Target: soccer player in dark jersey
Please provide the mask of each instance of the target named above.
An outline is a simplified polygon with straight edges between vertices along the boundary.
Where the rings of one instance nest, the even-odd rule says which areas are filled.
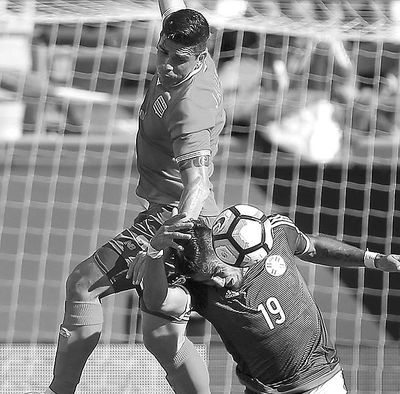
[[[323,265],[346,267],[368,267],[390,272],[400,272],[400,255],[384,255],[365,251],[324,236],[310,236],[303,234],[288,217],[272,213],[268,218],[271,224],[272,248],[265,259],[246,268],[240,268],[228,265],[219,260],[213,251],[211,231],[201,220],[195,221],[193,227],[188,233],[180,232],[191,227],[183,215],[179,215],[166,222],[151,241],[152,246],[159,251],[172,246],[172,259],[178,271],[187,276],[187,283],[173,286],[167,282],[162,258],[154,259],[147,257],[142,260],[146,266],[144,278],[144,301],[146,308],[159,310],[175,319],[180,319],[192,308],[212,323],[237,365],[237,375],[244,386],[246,394],[265,393],[275,393],[342,394],[347,392],[336,350],[330,342],[322,316],[309,291],[296,265],[297,258]]]
[[[148,247],[148,242],[174,207],[189,213],[192,218],[202,217],[210,226],[218,211],[210,180],[213,170],[213,158],[217,150],[218,137],[224,126],[225,116],[222,100],[222,91],[215,66],[207,50],[209,26],[203,15],[195,10],[186,9],[182,0],[159,0],[163,23],[157,50],[157,71],[152,80],[140,110],[139,127],[136,144],[139,177],[137,195],[147,201],[147,209],[139,214],[133,225],[102,246],[92,255],[74,268],[67,281],[64,319],[60,327],[53,379],[46,393],[67,394],[74,393],[86,361],[98,343],[101,334],[103,319],[101,299],[107,295],[136,288],[140,294],[139,286],[126,278],[129,262],[133,261],[138,252],[144,250],[154,257],[154,251]],[[185,325],[164,320],[155,314],[144,312],[142,317],[144,342],[162,363],[167,373],[167,378],[177,393],[209,393],[208,371],[193,345],[188,339],[181,340]]]

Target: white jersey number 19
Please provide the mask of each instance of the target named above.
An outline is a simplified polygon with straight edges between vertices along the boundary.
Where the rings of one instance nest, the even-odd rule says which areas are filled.
[[[265,303],[265,305],[263,304],[258,305],[258,310],[261,311],[270,329],[274,329],[276,324],[281,325],[286,319],[285,314],[278,300],[274,297],[269,297]],[[274,323],[271,317],[275,316]]]

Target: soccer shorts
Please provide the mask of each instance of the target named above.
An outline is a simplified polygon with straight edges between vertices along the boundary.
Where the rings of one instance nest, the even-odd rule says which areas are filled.
[[[105,295],[112,293],[117,293],[125,290],[134,289],[141,295],[141,290],[139,285],[133,285],[131,279],[126,279],[126,274],[128,270],[129,262],[133,260],[139,251],[145,251],[151,239],[155,233],[167,219],[171,217],[173,206],[169,205],[151,204],[148,209],[139,213],[131,227],[125,229],[120,233],[96,251],[93,256],[98,266],[109,280],[112,285],[112,290]],[[174,271],[173,266],[166,264],[166,271],[170,283],[180,283],[179,276]],[[107,253],[104,253],[104,248],[113,250],[119,256],[116,260],[107,258]],[[208,225],[212,225],[215,217],[201,217]]]
[[[309,394],[346,394],[347,392],[342,371],[341,371],[336,374],[333,377],[323,384],[309,391]]]
[[[310,390],[305,391],[303,390],[295,389],[288,391],[279,391],[275,389],[263,385],[255,379],[249,378],[242,374],[238,373],[238,377],[240,382],[245,385],[246,388],[244,392],[246,394],[268,394],[291,393],[314,394],[347,394],[347,391],[344,380],[343,373],[341,370],[324,383]]]

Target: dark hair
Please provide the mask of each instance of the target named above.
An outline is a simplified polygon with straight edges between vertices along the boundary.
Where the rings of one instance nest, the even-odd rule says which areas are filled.
[[[175,249],[171,249],[170,253],[171,261],[175,266],[177,272],[183,275],[188,276],[198,273],[206,273],[213,274],[215,267],[215,262],[217,258],[214,252],[212,245],[211,229],[201,219],[193,220],[194,226],[188,233],[192,235],[189,240],[177,240],[175,241],[184,247],[184,251],[178,251]]]
[[[210,31],[208,22],[200,12],[190,9],[182,9],[172,13],[164,20],[161,34],[165,35],[169,39],[176,43],[186,46],[196,47],[196,52],[201,52],[205,50],[207,41],[210,35]]]

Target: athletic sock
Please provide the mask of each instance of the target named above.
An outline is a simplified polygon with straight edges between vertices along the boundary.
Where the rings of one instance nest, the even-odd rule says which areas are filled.
[[[65,302],[65,309],[64,320],[60,328],[57,349],[53,373],[53,379],[49,387],[57,394],[73,394],[79,382],[83,369],[88,358],[96,346],[100,338],[103,320],[103,314],[100,302],[96,300],[92,302]]]
[[[192,342],[186,338],[183,344],[172,361],[162,363],[163,367],[167,373],[167,379],[170,385],[176,394],[210,394],[208,369]]]

